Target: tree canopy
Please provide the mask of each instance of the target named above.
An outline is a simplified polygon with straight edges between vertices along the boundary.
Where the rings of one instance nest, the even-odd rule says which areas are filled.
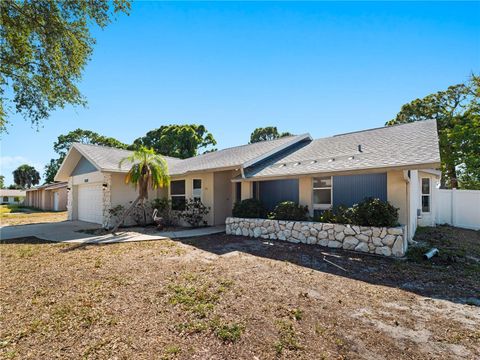
[[[287,136],[291,136],[292,134],[288,132],[284,132],[280,133],[278,132],[277,127],[269,126],[270,127],[256,128],[251,134],[250,139],[250,143],[254,143],[262,141],[278,139],[279,138]]]
[[[127,149],[128,145],[121,142],[115,138],[104,136],[89,130],[77,129],[66,134],[60,135],[53,146],[54,151],[60,156],[56,159],[51,159],[49,163],[45,167],[44,178],[45,176],[45,183],[54,182],[54,177],[58,170],[72,144],[76,142],[86,144],[100,145],[123,149]]]
[[[130,149],[136,149],[143,146],[147,148],[153,148],[155,152],[167,156],[177,157],[182,159],[198,155],[200,149],[216,145],[216,141],[211,133],[202,125],[191,124],[189,125],[166,125],[154,130],[147,132],[145,136],[136,139]]]
[[[0,189],[3,189],[5,185],[4,182],[5,177],[2,175],[0,175]]]
[[[18,112],[35,126],[48,117],[51,111],[69,104],[74,105],[84,105],[85,100],[77,87],[86,64],[90,58],[95,41],[90,32],[91,25],[95,24],[101,28],[105,27],[118,12],[129,13],[131,3],[126,0],[67,1],[4,0],[0,2],[0,16],[1,20],[0,35],[2,42],[0,53],[0,131],[6,131],[7,114]]]
[[[386,123],[390,125],[433,119],[437,121],[440,146],[442,174],[442,187],[459,187],[469,189],[480,189],[480,77],[472,75],[468,82],[451,86],[447,89],[427,96],[421,99],[416,99],[402,107],[396,118]]]
[[[39,184],[40,179],[40,175],[38,171],[33,167],[27,164],[23,164],[13,171],[14,183],[22,188],[29,188],[33,185]]]

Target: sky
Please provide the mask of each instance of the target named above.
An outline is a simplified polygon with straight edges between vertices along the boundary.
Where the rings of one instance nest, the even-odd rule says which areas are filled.
[[[56,156],[52,146],[58,136],[78,128],[92,130],[127,143],[162,125],[195,123],[204,125],[216,137],[218,149],[245,144],[256,127],[277,126],[279,130],[299,134],[308,132],[315,138],[381,126],[396,115],[403,104],[467,80],[470,74],[480,72],[480,2],[424,2],[368,2],[310,2],[304,3],[272,2],[216,3],[198,2],[133,2],[130,16],[119,15],[116,21],[103,30],[92,28],[96,43],[91,60],[85,69],[79,88],[88,101],[87,107],[58,109],[37,129],[18,115],[10,117],[9,133],[1,136],[1,171],[7,185],[13,182],[11,172],[22,163],[32,164],[43,175],[44,165]]]

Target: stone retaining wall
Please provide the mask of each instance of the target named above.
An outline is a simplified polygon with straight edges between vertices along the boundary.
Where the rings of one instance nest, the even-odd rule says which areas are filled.
[[[226,219],[226,233],[230,235],[239,235],[267,239],[287,241],[297,243],[316,244],[333,248],[338,248],[382,255],[400,257],[404,256],[406,248],[405,231],[404,227],[365,227],[361,226],[299,221],[288,221],[261,219],[238,218],[230,217]]]

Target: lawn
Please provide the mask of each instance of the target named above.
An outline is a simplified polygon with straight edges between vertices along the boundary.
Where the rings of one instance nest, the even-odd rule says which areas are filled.
[[[419,255],[423,250],[413,250],[409,260],[396,260],[310,246],[222,235],[188,239],[181,242],[171,240],[104,245],[47,244],[34,238],[17,239],[0,245],[2,280],[0,284],[1,326],[0,357],[20,359],[56,358],[181,359],[382,359],[472,359],[480,357],[480,312],[478,307],[466,304],[471,297],[478,296],[479,280],[480,232],[440,227],[436,229],[422,229],[418,235],[424,246],[436,245],[440,250],[440,256],[432,261],[423,261]],[[345,270],[324,261],[324,257]],[[471,251],[463,252],[466,243]]]
[[[46,212],[28,207],[24,207],[16,205],[0,205],[0,226],[15,225],[21,225],[39,223],[54,222],[63,221],[67,220],[67,211],[57,212]]]

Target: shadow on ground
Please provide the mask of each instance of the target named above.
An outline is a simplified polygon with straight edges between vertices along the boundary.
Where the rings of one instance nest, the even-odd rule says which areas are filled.
[[[180,242],[220,256],[229,256],[235,252],[281,261],[286,261],[304,267],[319,271],[379,285],[397,288],[423,296],[447,300],[460,303],[470,303],[472,298],[479,298],[480,281],[478,276],[479,264],[466,264],[462,262],[436,265],[417,256],[404,259],[397,259],[303,244],[295,244],[278,241],[231,236],[222,234],[206,237],[175,240]]]

